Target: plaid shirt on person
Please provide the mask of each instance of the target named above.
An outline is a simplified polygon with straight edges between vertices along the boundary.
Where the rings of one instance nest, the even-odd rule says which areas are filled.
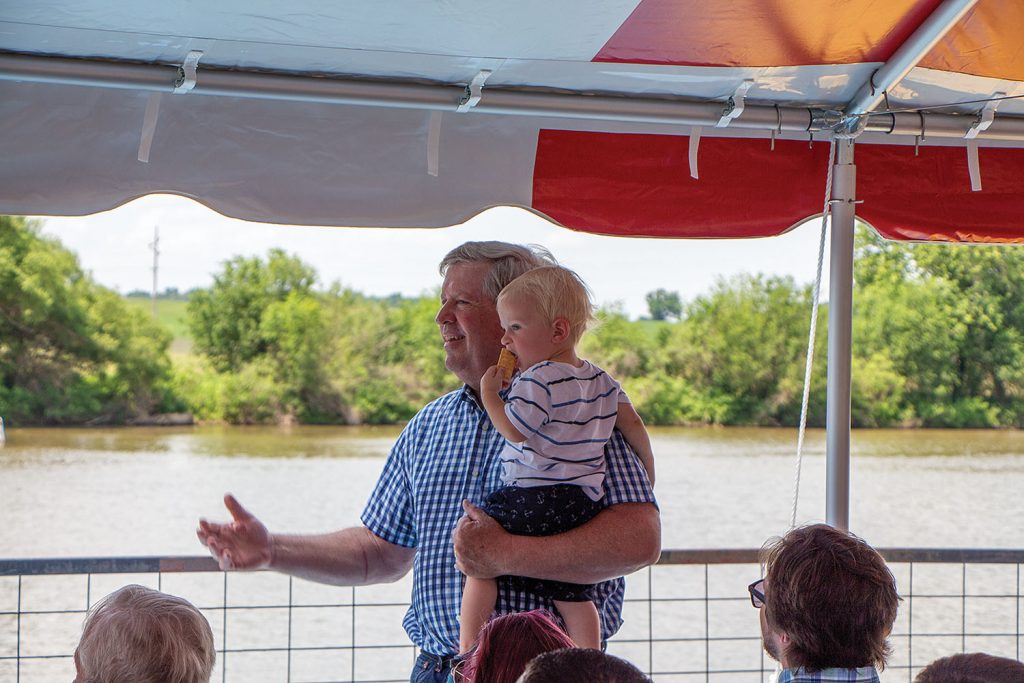
[[[811,673],[802,668],[796,669],[784,669],[778,679],[776,683],[879,683],[880,679],[874,666],[856,668],[831,668]]]
[[[468,387],[463,387],[428,404],[410,421],[391,450],[382,473],[361,517],[363,524],[380,538],[400,546],[414,548],[412,601],[402,624],[413,642],[425,652],[443,656],[458,653],[460,608],[465,576],[453,567],[456,562],[450,535],[463,512],[460,501],[468,499],[479,506],[486,495],[502,487],[500,453],[505,443]],[[604,505],[632,502],[655,502],[644,468],[617,431],[606,449],[608,468]],[[620,578],[597,585],[598,605],[604,639],[614,634],[620,626],[625,581]],[[498,613],[525,611],[554,605],[533,595],[516,593],[506,581],[499,580]]]

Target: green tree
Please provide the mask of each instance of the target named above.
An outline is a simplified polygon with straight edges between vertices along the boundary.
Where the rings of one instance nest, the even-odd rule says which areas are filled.
[[[1003,246],[960,246],[936,244],[907,244],[888,242],[864,227],[856,236],[855,352],[861,355],[886,354],[891,358],[894,371],[904,379],[905,420],[932,426],[993,426],[999,424],[1021,424],[1024,383],[1024,254],[1018,248]]]
[[[710,294],[696,298],[687,308],[684,321],[675,327],[666,344],[664,360],[665,372],[684,380],[716,408],[709,413],[720,416],[724,423],[777,424],[782,406],[800,398],[779,390],[784,379],[803,358],[810,298],[809,288],[798,288],[791,278],[786,278],[743,275],[719,282]]]
[[[223,371],[236,371],[246,363],[266,354],[273,343],[263,325],[263,318],[268,308],[276,302],[283,302],[293,294],[300,297],[310,297],[316,278],[315,271],[296,257],[287,255],[282,249],[270,250],[266,262],[259,258],[236,257],[224,263],[223,271],[215,276],[213,287],[193,293],[188,305],[189,325],[197,351],[206,355],[217,369]]]
[[[350,420],[377,423],[391,423],[408,419],[427,402],[458,386],[458,380],[446,370],[444,352],[434,320],[438,304],[437,297],[373,299],[336,286],[326,300],[329,336],[332,344],[330,376],[332,384],[344,398]]]
[[[315,271],[297,258],[277,249],[269,251],[267,259],[236,257],[224,263],[211,288],[195,292],[189,300],[188,315],[196,349],[220,378],[213,384],[219,398],[212,401],[193,392],[209,390],[209,382],[199,379],[195,374],[209,371],[202,365],[183,368],[177,380],[198,410],[217,419],[246,423],[295,418],[305,422],[337,422],[343,412],[340,398],[331,385],[327,370],[330,364],[330,350],[321,297],[311,290],[316,281]]]
[[[75,256],[56,241],[39,235],[39,224],[17,217],[0,217],[0,414],[17,423],[78,423],[90,420],[116,421],[177,405],[169,392],[168,335],[141,312],[127,307],[118,295],[98,285],[82,272]]]
[[[679,319],[682,314],[682,304],[678,293],[660,288],[646,294],[646,300],[651,319],[658,320]]]
[[[580,349],[584,356],[592,360],[621,381],[626,378],[643,376],[650,371],[657,343],[637,324],[630,321],[619,307],[610,307],[597,312],[598,326],[583,337]]]

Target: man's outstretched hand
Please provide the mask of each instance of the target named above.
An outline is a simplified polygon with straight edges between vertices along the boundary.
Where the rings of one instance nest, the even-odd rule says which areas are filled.
[[[255,569],[268,567],[272,559],[271,537],[266,527],[250,513],[230,494],[225,494],[224,502],[233,519],[231,523],[218,523],[200,519],[197,534],[200,541],[207,548],[222,570],[237,569]]]

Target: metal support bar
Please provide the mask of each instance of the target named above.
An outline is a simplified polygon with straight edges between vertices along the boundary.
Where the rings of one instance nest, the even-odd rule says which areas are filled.
[[[833,175],[828,347],[827,405],[826,494],[826,522],[832,526],[844,530],[849,530],[849,497],[851,402],[852,312],[854,226],[856,194],[856,168],[854,162],[854,143],[852,139],[837,141],[837,159]]]
[[[444,111],[455,109],[466,93],[465,85],[319,77],[225,70],[206,66],[201,79],[190,92],[190,96],[201,95]],[[698,102],[660,97],[634,97],[541,91],[525,91],[488,86],[487,96],[469,111],[475,113],[509,115],[688,127],[699,126],[713,127],[722,117],[722,102]],[[180,68],[172,65],[131,64],[52,57],[0,54],[0,80],[165,92],[173,92]],[[798,107],[756,105],[746,102],[741,117],[730,120],[729,129],[764,130],[766,139],[772,130],[777,134],[828,131],[840,120],[837,113]],[[921,117],[916,112],[869,116],[864,131],[900,135],[920,135]],[[963,138],[976,120],[976,111],[969,115],[928,114],[928,138]],[[978,138],[985,140],[1024,140],[1024,117],[1000,116]]]
[[[868,82],[861,86],[856,96],[850,101],[845,110],[848,115],[854,116],[870,111],[883,100],[887,91],[902,80],[907,74],[966,13],[978,0],[945,0],[914,32],[896,51],[888,61],[872,75]]]

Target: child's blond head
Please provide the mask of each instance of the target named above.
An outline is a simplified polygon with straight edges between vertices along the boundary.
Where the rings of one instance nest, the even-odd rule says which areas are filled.
[[[548,323],[560,318],[566,319],[570,327],[569,336],[574,347],[589,326],[595,321],[591,296],[588,288],[576,273],[561,266],[542,266],[530,270],[516,278],[503,288],[497,298],[498,302],[513,298],[517,301],[534,305]]]

